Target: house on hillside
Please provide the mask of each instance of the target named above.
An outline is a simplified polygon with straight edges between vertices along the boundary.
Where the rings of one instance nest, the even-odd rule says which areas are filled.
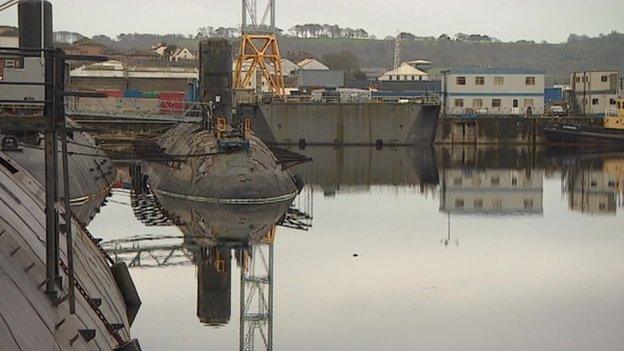
[[[16,27],[6,26],[0,26],[0,47],[19,47],[19,31]]]
[[[400,65],[396,68],[383,74],[382,76],[377,79],[380,81],[425,81],[429,80],[427,73],[417,68],[413,65],[409,63],[405,62]]]
[[[167,49],[167,45],[166,44],[161,42],[153,46],[152,47],[152,51],[153,51],[160,56],[164,56]]]
[[[330,70],[330,68],[319,61],[315,59],[311,58],[307,58],[297,63],[297,64],[301,70]]]
[[[188,48],[182,47],[178,47],[170,53],[169,54],[169,60],[173,62],[183,61],[194,60],[196,59],[196,57]]]

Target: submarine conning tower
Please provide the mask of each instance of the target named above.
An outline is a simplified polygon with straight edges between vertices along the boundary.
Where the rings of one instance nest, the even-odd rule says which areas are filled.
[[[200,80],[200,94],[202,102],[213,103],[214,107],[213,113],[217,117],[224,117],[227,121],[232,122],[232,106],[233,102],[232,87],[232,59],[233,49],[231,44],[227,39],[211,38],[200,42],[199,46],[200,56],[199,72]]]
[[[22,0],[18,5],[19,46],[23,48],[50,48],[54,45],[53,36],[52,4],[48,1],[36,0]],[[42,33],[43,35],[43,46],[42,43]],[[42,9],[44,14],[42,19]]]

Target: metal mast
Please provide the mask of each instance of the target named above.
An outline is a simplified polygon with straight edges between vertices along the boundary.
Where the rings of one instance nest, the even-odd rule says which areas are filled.
[[[400,66],[401,62],[401,53],[402,49],[401,44],[401,36],[399,32],[397,32],[397,35],[395,39],[395,45],[393,67],[395,69]]]

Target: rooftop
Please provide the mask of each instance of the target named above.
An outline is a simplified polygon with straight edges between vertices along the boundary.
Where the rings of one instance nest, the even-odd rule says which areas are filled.
[[[475,74],[491,75],[496,74],[534,74],[538,75],[546,73],[545,70],[537,69],[511,68],[494,68],[490,67],[488,68],[453,68],[446,71],[443,73],[456,74],[464,74],[468,75]]]
[[[0,36],[5,37],[19,37],[19,32],[18,28],[10,26],[0,25]]]

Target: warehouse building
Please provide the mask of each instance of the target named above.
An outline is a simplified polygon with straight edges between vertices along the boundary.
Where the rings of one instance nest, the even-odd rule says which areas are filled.
[[[604,115],[608,108],[614,108],[616,105],[619,81],[619,73],[615,70],[596,70],[592,71],[575,72],[571,74],[571,83],[574,102],[573,113],[577,115],[592,116]]]
[[[542,114],[544,110],[545,71],[533,69],[470,68],[444,70],[442,82],[444,112],[448,115],[463,115],[467,114],[482,115],[527,115]]]

